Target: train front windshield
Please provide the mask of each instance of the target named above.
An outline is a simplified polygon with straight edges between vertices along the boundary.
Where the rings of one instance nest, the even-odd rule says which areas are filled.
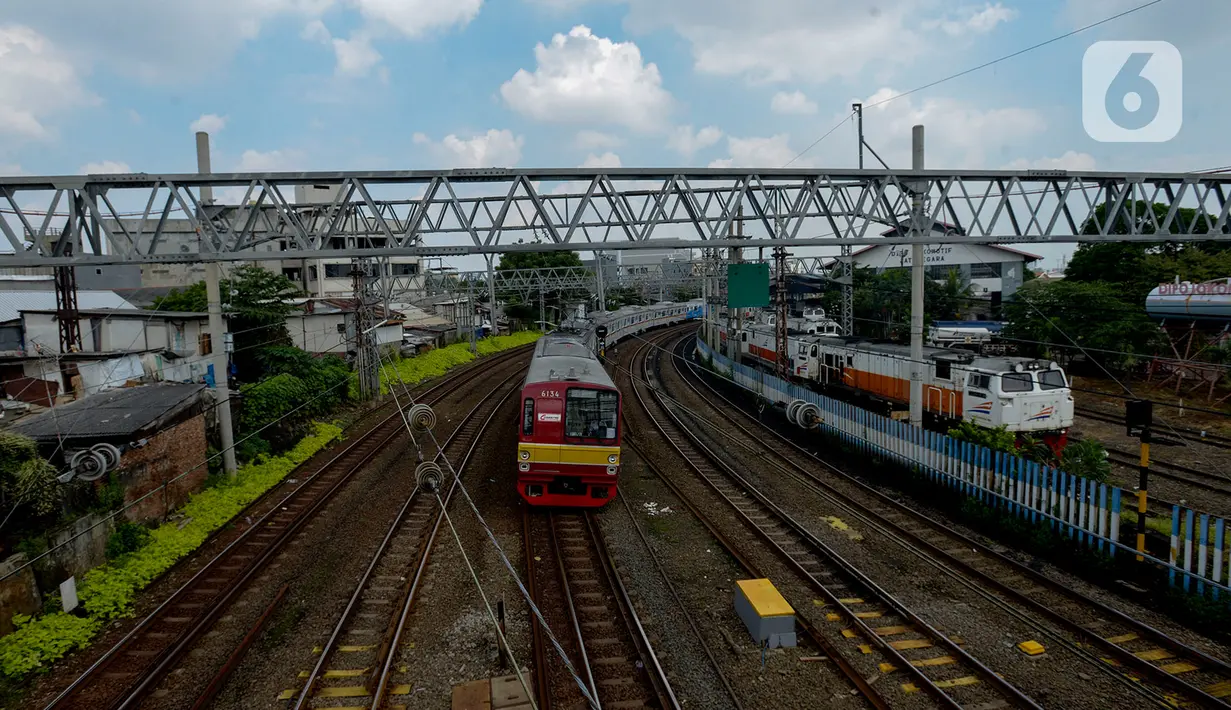
[[[616,437],[616,432],[618,413],[618,395],[615,391],[572,388],[566,392],[565,433],[567,437],[594,439],[605,441],[613,441]]]

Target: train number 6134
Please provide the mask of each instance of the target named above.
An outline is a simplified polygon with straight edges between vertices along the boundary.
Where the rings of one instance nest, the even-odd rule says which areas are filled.
[[[560,395],[559,391],[551,390],[542,390],[540,394],[540,398],[560,398]]]

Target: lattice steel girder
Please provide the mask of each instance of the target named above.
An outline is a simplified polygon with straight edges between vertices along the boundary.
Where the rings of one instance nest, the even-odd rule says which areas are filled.
[[[299,259],[373,255],[449,255],[593,248],[618,249],[749,246],[772,239],[777,245],[814,246],[876,243],[885,226],[903,225],[915,190],[923,193],[929,218],[959,227],[954,233],[925,235],[912,241],[931,243],[1064,242],[1122,240],[1152,241],[1227,238],[1229,175],[1039,171],[968,171],[666,169],[484,169],[417,171],[156,175],[146,174],[0,178],[0,231],[16,254],[0,257],[0,265],[51,265],[73,243],[81,244],[76,262],[172,262],[270,259],[269,252],[253,253],[251,247],[274,240]],[[341,185],[334,202],[300,206],[285,198],[294,185]],[[193,249],[170,243],[172,215],[200,238]],[[236,205],[202,205],[197,196],[204,185],[235,200]],[[742,206],[746,231],[741,238],[727,238]],[[1165,204],[1164,213],[1140,209],[1140,202]],[[1196,219],[1180,219],[1182,206],[1195,209]],[[341,237],[363,237],[359,245]]]
[[[495,290],[499,298],[514,295],[525,297],[543,292],[597,292],[597,280],[593,267],[554,267],[533,269],[497,270],[495,274]],[[391,277],[389,291],[393,297],[408,294],[446,294],[466,292],[471,287],[477,289],[486,287],[487,271],[473,271],[439,273],[427,272],[414,275]],[[664,269],[661,264],[641,267],[646,269],[645,273],[621,273],[605,276],[607,292],[619,289],[662,285],[668,288],[701,283],[702,275],[681,269],[671,268]],[[694,262],[680,262],[678,266],[691,266]],[[614,265],[607,271],[616,272]]]

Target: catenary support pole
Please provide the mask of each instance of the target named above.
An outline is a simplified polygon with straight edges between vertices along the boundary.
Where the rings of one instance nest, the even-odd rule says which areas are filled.
[[[224,472],[233,477],[238,469],[234,449],[234,436],[228,384],[229,363],[225,345],[227,329],[222,312],[220,283],[221,279],[221,267],[218,261],[210,261],[205,264],[207,299],[208,323],[211,350],[210,357],[217,400],[217,414]],[[204,174],[211,173],[209,137],[206,132],[197,132],[195,136],[198,172]],[[212,187],[202,186],[199,197],[204,210],[213,205]]]
[[[218,400],[217,413],[224,471],[230,476],[234,476],[237,470],[228,383],[228,359],[224,344],[227,329],[222,313],[220,285],[221,269],[219,262],[212,261],[205,264],[209,327],[214,386]]]
[[[921,426],[923,417],[923,380],[924,374],[923,351],[924,287],[924,248],[922,244],[916,243],[911,245],[911,296],[910,341],[911,365],[909,418],[911,426]],[[931,226],[923,224],[924,196],[920,188],[928,184],[921,181],[914,186],[910,227],[912,237],[921,236],[924,228],[930,232]],[[915,125],[912,130],[912,170],[924,170],[924,125]]]
[[[491,254],[486,257],[487,275],[487,288],[489,304],[490,335],[499,335],[497,307],[495,285],[494,258]]]

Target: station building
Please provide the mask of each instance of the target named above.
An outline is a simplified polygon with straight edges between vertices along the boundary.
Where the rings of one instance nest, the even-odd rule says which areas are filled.
[[[955,244],[924,245],[925,274],[927,278],[944,283],[951,272],[956,271],[961,283],[969,286],[973,299],[966,319],[975,320],[991,318],[1002,301],[1012,296],[1023,283],[1030,264],[1044,258],[1038,255],[999,245]],[[854,269],[868,268],[878,273],[894,269],[908,269],[913,266],[911,245],[889,242],[853,251]],[[939,236],[964,234],[961,229],[952,225],[936,222],[932,233]],[[881,236],[891,239],[903,236],[902,227],[884,231]]]

